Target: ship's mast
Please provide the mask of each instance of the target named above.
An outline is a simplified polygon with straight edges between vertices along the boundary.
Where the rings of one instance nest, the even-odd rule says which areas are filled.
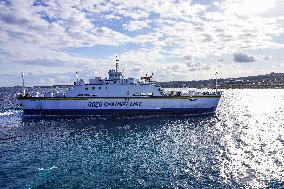
[[[118,68],[119,68],[118,64],[119,60],[116,55],[116,72],[118,72]]]
[[[217,78],[218,72],[215,73],[216,77],[216,81],[215,86],[216,94],[217,96],[218,84],[218,79]]]
[[[25,87],[24,74],[24,72],[22,72],[22,78],[23,92],[23,96],[25,96],[26,92]]]

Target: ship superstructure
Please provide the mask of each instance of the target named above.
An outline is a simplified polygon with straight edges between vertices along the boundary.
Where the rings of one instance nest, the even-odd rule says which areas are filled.
[[[100,77],[96,77],[93,79],[89,79],[89,83],[85,83],[83,80],[79,80],[72,89],[68,91],[65,95],[65,97],[130,97],[137,96],[141,97],[152,96],[161,96],[159,89],[155,84],[155,82],[151,80],[152,76],[148,77],[148,76],[144,77],[140,80],[136,78],[124,78],[122,72],[118,71],[118,65],[116,65],[116,70],[113,69],[108,71],[108,78],[104,79]]]
[[[69,89],[66,93],[55,93],[51,92],[47,93],[37,93],[29,94],[25,92],[17,95],[17,97],[24,110],[24,114],[47,115],[100,115],[109,114],[113,115],[120,114],[124,115],[141,114],[163,114],[167,113],[172,114],[191,114],[214,113],[221,96],[221,92],[217,91],[204,93],[193,91],[184,92],[180,91],[166,91],[159,86],[157,84],[153,79],[153,74],[144,76],[139,79],[132,77],[124,78],[123,73],[119,69],[118,62],[116,62],[116,68],[109,70],[107,78],[96,77],[93,79],[89,79],[89,83],[86,83],[81,79],[74,83],[74,86]]]

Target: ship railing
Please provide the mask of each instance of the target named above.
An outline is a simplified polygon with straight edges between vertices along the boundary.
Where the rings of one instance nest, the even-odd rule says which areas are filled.
[[[26,94],[21,93],[17,93],[17,98],[45,98],[43,97],[52,98],[65,97],[66,95],[66,93],[62,92],[54,92],[56,93],[50,92],[41,93],[39,92],[34,92],[30,93],[24,93]]]
[[[222,94],[222,92],[220,91],[216,91],[218,92],[214,91],[215,92],[210,91],[205,91],[201,92],[192,92],[188,93],[189,95],[196,96],[221,96]]]
[[[28,98],[32,97],[32,95],[28,93],[22,94],[24,93],[17,93],[16,97],[17,95],[17,98]]]
[[[220,96],[224,93],[221,91],[203,91],[205,90],[197,91],[192,91],[192,90],[185,92],[187,91],[170,90],[172,91],[162,91],[160,92],[162,96]]]

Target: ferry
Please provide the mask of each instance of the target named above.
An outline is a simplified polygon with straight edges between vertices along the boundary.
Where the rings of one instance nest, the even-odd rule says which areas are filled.
[[[134,77],[125,78],[119,69],[118,60],[116,60],[116,68],[108,71],[108,78],[95,77],[85,84],[84,79],[79,79],[77,73],[77,82],[65,92],[26,93],[24,82],[24,75],[22,75],[23,79],[23,92],[17,94],[17,98],[22,108],[25,115],[111,115],[143,115],[166,114],[170,115],[177,114],[193,114],[197,115],[204,114],[213,114],[217,107],[223,92],[217,90],[212,92],[202,92],[195,90],[190,90],[185,92],[176,90],[172,91],[168,91],[160,87],[153,79],[153,74],[144,76],[139,79]],[[217,78],[216,85],[217,87]]]

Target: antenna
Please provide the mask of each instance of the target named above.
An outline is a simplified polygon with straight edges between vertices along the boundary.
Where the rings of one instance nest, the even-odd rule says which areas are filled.
[[[122,79],[124,76],[124,72],[125,68],[123,68],[122,73]]]
[[[24,72],[22,72],[22,76],[23,90],[23,95],[24,97],[26,93],[25,88],[24,74]]]
[[[218,88],[218,77],[217,79],[218,72],[215,73],[216,79],[215,87],[216,89],[216,96],[217,94],[218,90],[217,92]]]
[[[78,85],[79,77],[78,71],[77,73],[76,71],[76,76],[77,80],[76,85]]]
[[[119,68],[118,64],[119,60],[117,56],[116,57],[116,72],[118,72],[118,68]]]

